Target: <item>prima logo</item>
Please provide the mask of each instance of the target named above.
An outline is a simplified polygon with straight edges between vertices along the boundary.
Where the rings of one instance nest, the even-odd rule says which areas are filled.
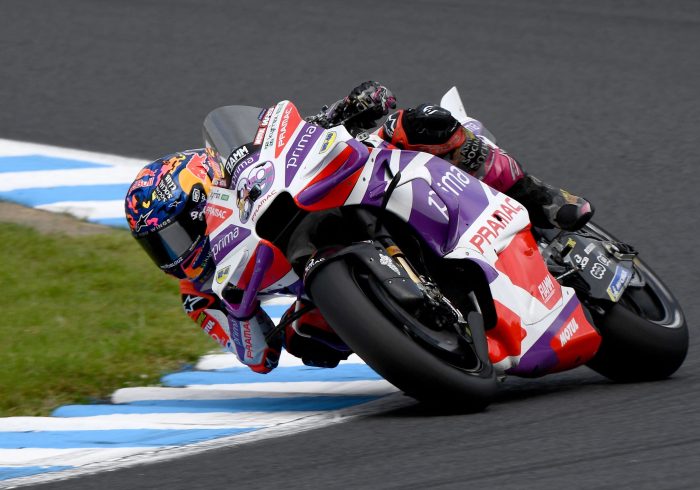
[[[287,168],[292,167],[297,167],[303,153],[306,149],[310,139],[319,129],[318,126],[308,125],[304,130],[299,140],[292,150],[290,156],[287,158],[286,165]]]
[[[465,173],[453,166],[451,166],[448,171],[445,172],[440,179],[436,179],[434,182],[437,187],[442,190],[450,193],[455,196],[459,197],[464,189],[469,185],[469,179]]]
[[[221,233],[211,240],[211,250],[215,263],[219,263],[221,259],[228,254],[251,234],[250,230],[232,225],[224,229],[223,229]]]

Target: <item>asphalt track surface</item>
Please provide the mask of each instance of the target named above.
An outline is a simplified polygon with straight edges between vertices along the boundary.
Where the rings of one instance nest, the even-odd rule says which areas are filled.
[[[612,384],[586,368],[536,380],[508,379],[497,401],[484,414],[445,417],[411,407],[301,434],[213,451],[192,457],[43,485],[41,489],[136,488],[352,488],[698,488],[700,484],[700,382],[698,376],[698,274],[700,159],[700,3],[693,1],[521,1],[407,0],[393,4],[371,1],[321,1],[127,0],[119,2],[103,0],[4,0],[0,6],[0,136],[148,158],[199,145],[199,124],[209,109],[231,103],[266,106],[282,98],[294,99],[305,114],[345,94],[355,83],[374,78],[392,87],[403,106],[437,100],[453,83],[459,87],[469,112],[482,120],[531,172],[589,198],[597,207],[596,221],[637,247],[680,299],[691,327],[691,351],[683,367],[671,380],[641,384]]]

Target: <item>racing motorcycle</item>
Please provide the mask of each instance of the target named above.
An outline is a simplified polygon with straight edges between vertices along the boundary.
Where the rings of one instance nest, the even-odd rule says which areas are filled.
[[[533,228],[523,205],[431,154],[390,148],[377,137],[365,134],[354,137],[341,125],[328,129],[305,122],[292,102],[283,101],[267,109],[232,105],[213,110],[204,121],[203,134],[209,153],[227,177],[211,190],[205,211],[216,273],[213,288],[233,314],[250,315],[259,300],[290,292],[316,306],[344,344],[383,377],[409,395],[423,401],[445,403],[466,411],[480,410],[489,403],[506,375],[536,377],[585,365],[611,379],[621,381],[653,380],[671,376],[683,362],[688,346],[688,331],[682,310],[668,289],[632,248],[593,223],[574,233]],[[495,142],[494,135],[468,115],[454,86],[440,101],[461,123],[480,136]],[[298,310],[277,327],[271,336],[304,312]]]

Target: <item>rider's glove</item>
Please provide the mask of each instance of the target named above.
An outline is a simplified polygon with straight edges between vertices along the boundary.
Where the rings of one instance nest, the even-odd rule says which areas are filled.
[[[266,341],[266,335],[274,328],[274,324],[264,310],[259,308],[252,317],[242,320],[229,316],[229,325],[230,335],[235,353],[240,361],[254,371],[260,373],[267,373],[277,367],[282,347],[282,336],[281,332],[272,339]]]
[[[323,109],[320,113],[307,119],[307,121],[320,125],[327,128],[343,124],[353,133],[372,128],[376,125],[376,121],[388,114],[389,110],[396,107],[396,100],[392,92],[386,87],[374,81],[367,81],[354,88],[348,96]]]
[[[387,114],[390,109],[396,108],[396,100],[392,92],[386,87],[374,81],[367,81],[354,88],[345,100],[345,109],[346,115],[355,127],[362,127],[362,129],[369,129],[375,126],[377,121]]]

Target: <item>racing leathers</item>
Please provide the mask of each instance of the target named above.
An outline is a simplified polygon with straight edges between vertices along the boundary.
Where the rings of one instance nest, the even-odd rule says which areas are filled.
[[[227,310],[220,298],[216,296],[212,290],[213,270],[201,281],[180,280],[180,290],[185,313],[224,349],[234,352],[239,360],[255,372],[266,373],[277,366],[282,346],[282,339],[281,334],[268,343],[264,338],[274,327],[274,323],[263,309],[258,306],[249,318],[237,318]]]

